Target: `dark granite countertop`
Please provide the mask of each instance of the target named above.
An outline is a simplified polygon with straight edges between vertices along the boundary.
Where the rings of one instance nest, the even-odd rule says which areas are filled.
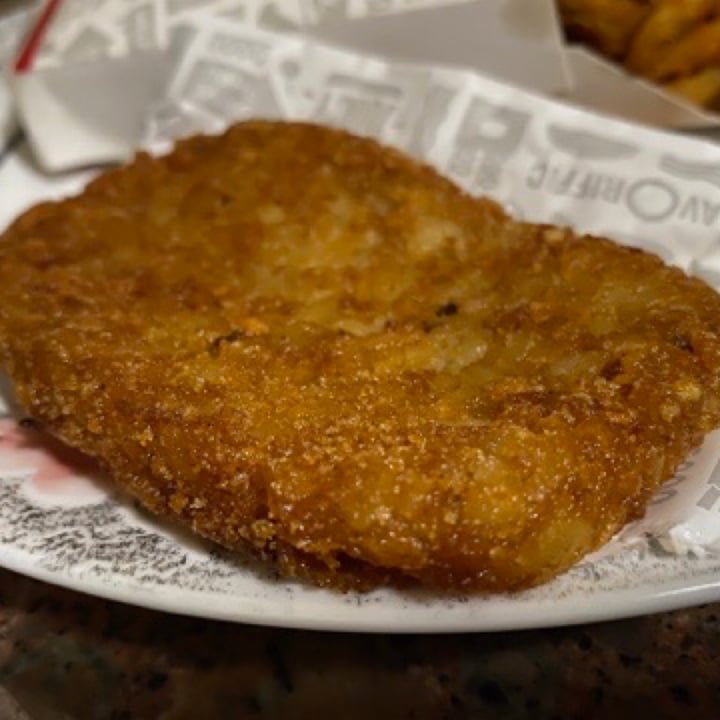
[[[434,636],[356,635],[306,632],[245,626],[168,615],[83,596],[0,570],[0,720],[114,720],[160,718],[164,720],[246,718],[358,718],[563,718],[720,718],[720,605],[597,625],[535,631]]]

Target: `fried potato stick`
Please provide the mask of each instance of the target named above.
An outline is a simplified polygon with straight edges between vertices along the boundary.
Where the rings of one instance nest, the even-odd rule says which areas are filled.
[[[571,37],[587,42],[609,56],[621,58],[626,54],[632,37],[651,9],[649,5],[639,0],[559,0],[559,7],[563,21]]]
[[[720,97],[720,67],[714,66],[700,71],[694,74],[666,84],[665,88],[671,92],[681,96],[689,102],[706,107],[712,107]]]
[[[662,0],[654,5],[654,9],[639,28],[634,36],[628,53],[625,59],[626,66],[632,71],[655,80],[662,79],[666,77],[660,68],[667,53],[672,51],[672,47],[683,40],[685,35],[700,28],[717,11],[717,0]]]

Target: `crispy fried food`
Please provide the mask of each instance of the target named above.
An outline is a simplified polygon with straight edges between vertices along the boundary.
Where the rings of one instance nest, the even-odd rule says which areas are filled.
[[[708,107],[715,107],[720,99],[720,66],[704,69],[693,75],[688,76],[667,84],[665,87],[670,91],[697,105]]]
[[[684,0],[680,2],[657,2],[652,13],[648,16],[634,37],[626,59],[626,64],[629,69],[652,79],[661,79],[658,73],[658,68],[669,48],[687,33],[695,29],[712,16],[716,8],[717,0]]]
[[[572,38],[581,40],[597,48],[610,57],[624,57],[628,50],[634,34],[652,8],[645,0],[558,0],[558,6],[564,25]]]
[[[653,71],[653,77],[662,80],[682,77],[689,74],[695,73],[704,68],[720,64],[720,18],[711,22],[706,23],[690,31],[667,49],[662,58],[659,58]]]
[[[229,548],[253,547],[287,573],[343,589],[410,577],[437,589],[512,590],[542,582],[571,565],[642,513],[651,494],[720,420],[720,298],[709,287],[645,253],[561,229],[514,222],[489,200],[470,198],[432,170],[376,142],[312,125],[252,122],[235,126],[221,137],[194,137],[160,160],[141,155],[129,166],[104,174],[76,198],[37,206],[15,222],[0,242],[0,359],[15,382],[21,401],[53,434],[99,459],[115,480],[154,512],[173,517]]]

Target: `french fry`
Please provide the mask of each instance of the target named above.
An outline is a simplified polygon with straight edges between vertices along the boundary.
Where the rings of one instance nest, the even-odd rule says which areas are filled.
[[[566,28],[570,37],[584,41],[610,56],[620,58],[624,56],[634,33],[652,8],[646,1],[640,0],[559,0],[558,5]]]
[[[720,19],[699,26],[696,30],[687,33],[673,45],[665,50],[658,58],[652,72],[646,74],[650,79],[661,81],[669,81],[698,72],[709,66],[720,64]]]
[[[700,27],[717,12],[718,0],[658,0],[652,12],[644,21],[632,40],[625,62],[628,69],[651,79],[659,80],[667,77],[660,69],[660,60],[670,47],[683,45],[687,34]],[[697,64],[685,72],[693,72],[699,68]]]
[[[714,66],[703,70],[697,73],[666,84],[665,88],[670,91],[697,105],[708,107],[713,106],[720,98],[720,66]]]

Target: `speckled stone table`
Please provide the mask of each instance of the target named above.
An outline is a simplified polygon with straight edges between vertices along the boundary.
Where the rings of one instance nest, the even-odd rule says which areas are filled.
[[[87,597],[0,570],[0,720],[115,720],[157,718],[165,720],[259,718],[285,719],[476,718],[709,718],[720,718],[720,605],[598,625],[512,633],[422,636],[328,634],[250,627],[167,615]]]

